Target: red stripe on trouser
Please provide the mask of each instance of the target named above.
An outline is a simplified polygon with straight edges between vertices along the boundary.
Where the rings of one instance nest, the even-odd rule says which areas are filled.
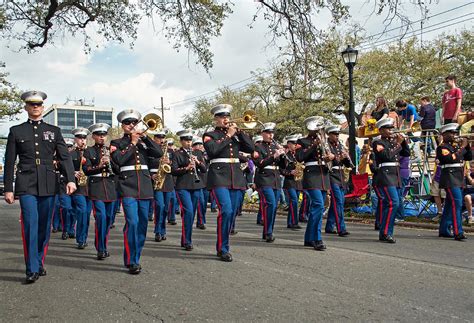
[[[382,196],[378,188],[376,187],[373,188],[376,190],[377,194],[376,194],[378,198],[377,202],[379,207],[379,224],[381,224],[382,220],[383,205],[382,204]]]
[[[202,216],[201,211],[201,206],[200,199],[198,199],[197,202],[198,203],[197,206],[198,222],[198,224],[203,224]]]
[[[338,233],[340,233],[340,225],[338,216],[339,216],[337,209],[337,205],[336,200],[334,194],[334,192],[331,188],[331,198],[333,205],[333,209],[334,211],[336,224]]]
[[[25,263],[27,262],[28,254],[27,243],[25,237],[24,223],[23,212],[20,212],[20,218],[21,228],[22,240],[24,253]]]
[[[217,236],[218,234],[217,241],[217,251],[221,251],[222,249],[222,212],[220,203],[214,190],[212,190],[212,193],[216,202],[216,204],[218,208],[218,212],[217,231]]]
[[[50,233],[53,225],[53,221],[55,212],[55,206],[56,200],[54,200],[52,208],[52,213],[50,217],[51,218],[49,231]],[[43,250],[42,264],[44,265],[45,258],[49,247],[49,237],[48,240]]]
[[[186,231],[185,230],[185,211],[180,199],[179,194],[177,194],[177,197],[181,212],[182,227],[181,234],[182,232],[181,240],[181,244],[184,245],[186,244],[186,240],[185,235]]]
[[[128,232],[128,225],[127,218],[125,213],[125,209],[123,205],[123,200],[121,197],[120,201],[122,205],[122,207],[124,211],[125,226],[126,228],[124,232],[124,247],[127,260],[126,265],[129,265],[130,263],[130,249],[128,244],[128,240],[127,236]]]
[[[93,203],[92,205],[93,209],[93,215],[95,219],[95,245],[97,252],[99,249],[99,237],[98,228],[97,219],[96,210],[94,202]]]
[[[447,190],[450,196],[452,206],[451,207],[452,209],[453,225],[455,235],[458,235],[459,231],[458,230],[457,218],[455,202],[452,194],[452,190],[448,188],[447,189]]]
[[[390,221],[391,216],[393,209],[393,205],[392,200],[390,196],[386,187],[384,187],[384,189],[386,193],[386,195],[389,201],[389,209],[388,213],[384,230],[384,234],[387,235],[388,233],[388,228]]]
[[[262,202],[262,218],[263,222],[264,232],[263,231],[264,237],[267,233],[267,227],[268,223],[267,218],[267,210],[268,206],[264,195],[263,190],[259,190],[261,196]]]

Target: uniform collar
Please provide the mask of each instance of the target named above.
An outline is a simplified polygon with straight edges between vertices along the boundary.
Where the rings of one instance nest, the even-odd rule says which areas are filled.
[[[28,119],[28,123],[36,125],[43,123],[43,120],[42,119],[38,120],[35,121],[35,120]]]
[[[103,144],[101,144],[95,143],[95,145],[93,146],[100,148],[101,148],[105,145]]]

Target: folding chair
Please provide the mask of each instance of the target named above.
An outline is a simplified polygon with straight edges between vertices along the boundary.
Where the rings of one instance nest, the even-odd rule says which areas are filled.
[[[434,200],[428,190],[428,194],[421,194],[419,193],[425,190],[422,187],[423,183],[421,183],[421,177],[411,178],[411,188],[405,199],[405,207],[408,208],[412,207],[413,209],[417,210],[417,217],[423,217],[424,214],[430,216],[430,215],[434,216],[438,213],[430,211],[435,203],[434,204]]]
[[[352,192],[345,195],[345,199],[346,201],[345,205],[357,205],[368,202],[370,200],[370,196],[369,191],[370,191],[370,187],[368,179],[369,178],[367,173],[363,174],[352,174],[351,179],[353,188]],[[363,199],[362,197],[365,195]]]

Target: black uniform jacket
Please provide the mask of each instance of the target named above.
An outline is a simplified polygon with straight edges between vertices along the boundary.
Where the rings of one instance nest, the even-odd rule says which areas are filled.
[[[119,191],[122,198],[127,197],[138,199],[152,199],[154,194],[151,177],[149,169],[138,169],[140,165],[147,165],[150,157],[160,158],[163,154],[161,147],[147,136],[143,137],[135,146],[131,142],[130,135],[126,134],[121,138],[111,141],[110,145],[112,161],[120,167],[120,171],[118,179],[119,187]],[[127,166],[132,166],[137,168],[132,170],[121,170]]]
[[[443,168],[442,165],[455,164],[459,163],[464,165],[464,161],[468,161],[472,160],[472,153],[471,149],[469,145],[465,148],[455,147],[449,143],[441,143],[437,148],[436,153],[436,157],[439,161],[440,168],[442,166],[441,172],[440,183],[440,188],[464,187],[464,167],[455,167]]]
[[[190,154],[195,155],[200,163],[196,163],[196,169],[199,180],[201,178],[198,174],[207,172],[207,166],[202,151],[196,150],[187,152],[183,147],[178,150],[173,153],[172,168],[172,174],[176,176],[176,182],[175,189],[178,190],[180,189],[189,190],[201,189],[205,187],[204,183],[200,180],[196,183],[196,175],[194,170],[187,170],[186,168],[190,163]]]
[[[95,145],[86,149],[84,155],[86,161],[84,169],[85,174],[89,176],[88,181],[88,191],[90,200],[113,201],[117,199],[115,173],[119,174],[119,169],[117,165],[112,162],[108,165],[99,166],[101,158],[103,157],[103,149],[109,149],[108,147],[95,144]]]
[[[321,146],[314,144],[314,137],[310,136],[298,139],[297,143],[296,156],[297,161],[306,163],[311,162],[318,162],[320,165],[305,165],[303,180],[303,189],[314,189],[326,191],[330,189],[329,170],[323,160],[323,154],[324,152]]]
[[[263,188],[265,187],[275,189],[280,189],[281,187],[280,167],[284,167],[284,157],[280,156],[275,159],[273,155],[278,148],[276,144],[272,142],[264,142],[255,146],[255,151],[252,156],[256,167],[255,173],[254,182],[257,188]]]
[[[72,162],[65,143],[59,128],[46,123],[41,120],[37,121],[28,120],[28,121],[19,125],[11,127],[8,137],[5,156],[4,186],[5,192],[13,192],[13,183],[15,179],[15,195],[19,195],[28,194],[40,196],[48,196],[58,194],[58,183],[53,162],[55,158],[61,162],[64,166],[67,182],[74,182],[74,172]],[[17,165],[16,178],[14,179],[15,162],[18,155],[19,161]]]
[[[369,166],[370,170],[372,173],[372,186],[376,186],[377,176],[378,170],[374,152],[372,151],[369,156]]]
[[[330,183],[345,187],[346,185],[344,177],[344,167],[354,167],[351,162],[350,158],[343,158],[342,155],[345,149],[341,143],[337,141],[333,143],[332,142],[328,142],[329,147],[331,151],[331,153],[335,155],[335,158],[332,162],[332,167],[330,171]]]
[[[296,181],[294,175],[290,174],[292,170],[295,170],[297,161],[296,158],[296,152],[294,152],[288,151],[286,155],[289,157],[285,160],[283,167],[279,169],[281,173],[284,177],[283,189],[288,189],[292,188],[298,190],[302,190],[302,183],[300,179],[300,181]]]
[[[165,180],[162,189],[159,191],[164,192],[172,192],[174,189],[175,184],[175,180],[174,176],[170,173],[165,175]],[[154,170],[159,168],[160,166],[160,162],[161,158],[151,157],[149,159],[149,165],[150,169]],[[171,163],[173,157],[174,151],[173,151],[169,149],[167,152],[168,157]],[[153,171],[151,171],[152,175],[157,173]]]
[[[394,139],[389,139],[381,138],[373,141],[372,146],[374,152],[376,164],[379,165],[376,180],[376,185],[380,187],[389,186],[401,187],[400,170],[400,166],[383,166],[382,163],[395,162],[399,162],[399,156],[410,157],[410,151],[407,142],[403,140],[402,144],[398,144]]]
[[[206,187],[210,190],[217,187],[226,187],[230,189],[247,189],[246,181],[240,167],[240,162],[234,163],[212,163],[212,160],[218,158],[234,158],[238,159],[239,151],[249,153],[253,153],[254,149],[254,145],[250,137],[243,132],[239,132],[233,137],[226,136],[227,130],[226,128],[217,127],[214,131],[208,132],[204,134],[203,139],[205,149],[209,158],[208,182]]]
[[[79,171],[81,169],[84,171],[83,165],[84,166],[86,162],[86,159],[84,155],[85,153],[85,149],[80,150],[76,148],[72,150],[71,149],[70,153],[75,171]],[[75,195],[81,195],[88,196],[88,186],[79,186],[78,183],[78,179],[76,178],[76,182],[77,190],[72,194]]]

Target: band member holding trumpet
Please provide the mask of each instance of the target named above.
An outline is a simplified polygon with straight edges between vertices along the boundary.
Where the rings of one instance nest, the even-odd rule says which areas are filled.
[[[240,190],[246,189],[246,181],[240,168],[240,162],[238,158],[239,151],[253,154],[254,146],[250,137],[238,128],[236,124],[231,122],[230,117],[232,106],[227,104],[220,104],[210,109],[214,117],[215,126],[215,130],[206,132],[203,137],[204,146],[208,155],[210,164],[208,172],[208,188],[215,199],[218,207],[217,230],[217,256],[223,261],[228,262],[232,261],[232,255],[230,254],[229,237],[231,226],[232,217],[238,205],[238,199],[241,193]]]
[[[164,155],[160,158],[150,157],[150,172],[152,175],[154,190],[154,201],[153,205],[154,217],[154,225],[155,241],[160,242],[167,239],[166,232],[166,220],[171,208],[175,209],[172,205],[172,199],[175,195],[173,175],[171,173],[171,162],[173,151],[168,148],[167,140],[165,139],[167,131],[168,130],[162,129],[152,132],[154,142],[161,146]],[[157,182],[162,180],[162,184]],[[159,176],[165,176],[164,179]]]
[[[298,139],[297,144],[296,157],[297,161],[306,163],[303,178],[303,188],[308,194],[310,201],[308,220],[304,240],[304,245],[312,247],[318,251],[324,251],[326,247],[322,240],[321,229],[322,223],[322,219],[327,191],[330,189],[329,170],[327,163],[333,160],[335,156],[324,148],[323,142],[325,138],[321,137],[325,135],[320,132],[325,120],[321,117],[309,117],[304,121],[305,125],[309,132],[307,137]]]
[[[88,129],[84,128],[76,128],[71,131],[74,136],[74,148],[70,153],[74,165],[77,189],[71,196],[72,213],[70,212],[71,217],[69,237],[74,238],[74,224],[76,224],[75,235],[78,249],[84,249],[87,245],[87,241],[91,210],[92,206],[88,196],[87,176],[84,172],[83,168],[86,162],[86,158],[84,156],[85,149],[87,148],[87,137],[90,133]]]
[[[407,142],[402,134],[393,134],[394,123],[392,118],[388,118],[377,121],[376,125],[380,132],[381,138],[373,141],[372,146],[374,152],[376,164],[378,168],[376,183],[383,195],[383,205],[382,220],[380,224],[379,237],[380,242],[395,243],[396,241],[393,237],[393,232],[395,217],[400,206],[400,198],[398,189],[402,185],[400,175],[399,162],[400,156],[410,156],[410,151]]]
[[[163,154],[161,147],[148,137],[143,129],[137,128],[137,125],[141,124],[141,114],[137,111],[130,109],[120,112],[117,116],[117,120],[121,123],[124,133],[124,137],[111,141],[110,148],[112,161],[120,167],[119,180],[119,187],[125,219],[124,234],[124,264],[129,269],[129,274],[139,274],[141,271],[140,260],[141,252],[145,242],[148,223],[148,216],[149,206],[153,198],[153,188],[150,174],[148,164],[149,157],[161,158]]]
[[[263,139],[262,144],[256,145],[255,150],[252,156],[256,167],[255,176],[255,184],[259,193],[260,200],[262,201],[262,212],[263,228],[262,239],[270,243],[274,241],[273,229],[275,220],[278,203],[280,199],[281,180],[280,173],[280,167],[284,167],[284,160],[283,156],[285,152],[284,148],[277,144],[274,139],[274,132],[276,124],[272,122],[264,123],[261,135]]]
[[[349,232],[347,232],[344,220],[344,200],[345,190],[344,167],[351,168],[355,167],[352,163],[348,152],[339,140],[340,127],[336,125],[333,125],[326,128],[326,132],[328,135],[328,142],[331,152],[335,157],[332,162],[332,166],[330,172],[331,197],[327,220],[325,228],[325,233],[336,233],[342,237],[349,235]],[[334,225],[336,225],[336,232],[334,229]]]
[[[188,251],[193,250],[192,237],[192,232],[194,220],[199,201],[202,201],[202,190],[204,186],[199,174],[206,172],[207,166],[201,151],[198,150],[192,151],[192,144],[193,134],[191,130],[182,130],[177,132],[180,139],[181,148],[173,154],[172,165],[172,174],[176,176],[176,183],[175,188],[181,210],[182,228],[181,243],[181,247]]]
[[[446,190],[446,198],[439,228],[439,237],[453,237],[458,241],[466,239],[462,226],[462,189],[464,185],[464,161],[468,161],[472,160],[472,152],[467,137],[459,137],[458,141],[455,137],[459,130],[459,125],[456,123],[450,123],[441,127],[440,130],[444,141],[437,147],[436,154],[436,158],[440,161],[439,166],[441,169],[441,174],[439,186]],[[450,233],[449,224],[452,224],[454,236]]]
[[[105,144],[110,126],[104,123],[97,123],[90,126],[88,130],[92,133],[92,138],[95,144],[85,150],[84,155],[86,160],[84,172],[88,177],[88,188],[89,198],[92,202],[95,221],[95,247],[97,251],[97,259],[102,260],[109,256],[107,247],[109,230],[111,226],[117,197],[115,173],[119,172],[118,167],[111,162],[110,155],[110,150]]]

